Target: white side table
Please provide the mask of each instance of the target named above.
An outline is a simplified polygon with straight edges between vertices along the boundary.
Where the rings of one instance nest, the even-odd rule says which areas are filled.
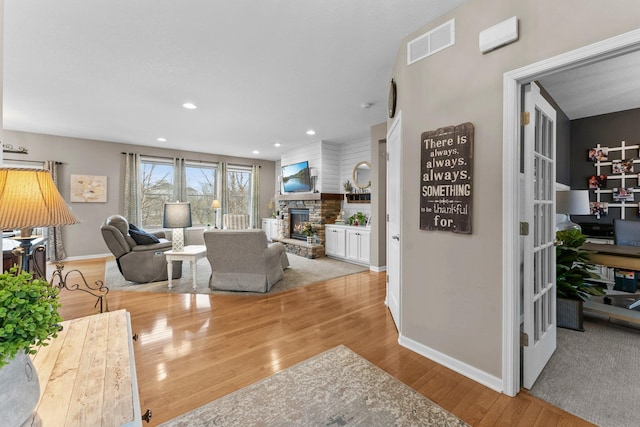
[[[196,265],[198,260],[206,256],[206,249],[205,245],[190,245],[184,247],[184,250],[180,252],[176,252],[172,250],[164,252],[167,261],[168,283],[168,288],[172,289],[172,269],[173,271],[172,262],[175,261],[188,261],[191,263],[193,290],[197,289],[196,279],[197,267]]]

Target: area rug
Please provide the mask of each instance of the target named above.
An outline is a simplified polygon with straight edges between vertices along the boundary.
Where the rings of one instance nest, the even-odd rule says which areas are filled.
[[[161,425],[162,427],[211,426],[239,427],[256,426],[266,427],[297,426],[386,426],[468,426],[464,422],[344,346],[338,346],[244,388],[209,403]]]
[[[105,284],[111,290],[128,291],[187,293],[208,294],[265,295],[265,293],[214,291],[208,287],[211,269],[208,259],[204,258],[197,261],[197,290],[192,289],[192,276],[189,262],[183,262],[181,279],[172,280],[172,289],[168,289],[168,282],[164,281],[142,284],[126,281],[118,270],[115,260],[107,261],[105,271]],[[288,253],[290,267],[285,270],[283,279],[272,287],[268,294],[272,294],[318,282],[370,270],[366,267],[325,257],[316,259],[309,259]]]
[[[557,349],[530,391],[531,394],[539,398],[601,427],[638,427],[639,423],[637,406],[640,401],[640,330],[611,323],[606,320],[585,315],[584,332],[557,328]]]

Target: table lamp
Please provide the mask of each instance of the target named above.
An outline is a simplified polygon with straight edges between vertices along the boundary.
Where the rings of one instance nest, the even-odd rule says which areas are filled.
[[[57,189],[49,172],[42,169],[0,168],[0,228],[4,230],[11,229],[21,229],[20,238],[17,238],[23,251],[22,260],[22,271],[29,271],[29,260],[32,248],[32,241],[39,236],[31,236],[31,229],[35,227],[48,227],[75,224],[79,222],[76,216],[72,213]]]
[[[218,229],[217,224],[218,210],[221,208],[219,200],[215,199],[214,199],[212,203],[211,207],[214,211],[214,229]]]
[[[569,215],[590,215],[589,194],[589,190],[572,190],[568,191],[556,191],[556,213],[563,216],[561,220],[556,223],[556,231],[575,229],[581,231],[581,227],[577,224],[572,222]]]
[[[164,204],[164,211],[163,228],[172,228],[172,250],[175,252],[184,252],[184,228],[192,226],[191,207],[189,202],[168,202]]]

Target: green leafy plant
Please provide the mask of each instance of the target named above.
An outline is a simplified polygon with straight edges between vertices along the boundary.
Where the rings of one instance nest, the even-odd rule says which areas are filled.
[[[352,225],[359,225],[363,226],[366,225],[367,221],[367,216],[361,212],[358,212],[349,217],[349,224]]]
[[[314,225],[308,222],[305,222],[301,230],[301,233],[306,236],[309,237],[313,236],[316,232]]]
[[[347,180],[343,183],[343,187],[346,193],[352,193],[353,189],[353,187],[350,181],[348,180]]]
[[[557,231],[556,238],[562,243],[556,247],[556,267],[557,289],[557,296],[563,298],[587,301],[591,295],[604,295],[605,293],[601,287],[585,282],[585,279],[598,279],[600,276],[592,272],[593,265],[589,258],[589,252],[580,248],[586,240],[586,237],[577,229]]]
[[[11,271],[0,274],[0,367],[4,366],[22,349],[28,354],[35,354],[38,346],[47,345],[46,340],[57,336],[59,329],[59,323],[62,319],[58,312],[60,305],[58,297],[58,287],[50,286],[45,280],[33,279],[33,275],[27,272],[16,273],[17,269],[13,267]]]

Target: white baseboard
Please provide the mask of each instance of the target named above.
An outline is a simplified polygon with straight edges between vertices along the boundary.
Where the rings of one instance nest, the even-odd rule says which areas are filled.
[[[479,383],[499,393],[503,393],[503,383],[501,379],[478,369],[417,342],[404,336],[400,335],[398,342],[401,345],[429,359]]]
[[[89,260],[99,259],[110,258],[114,258],[113,254],[109,253],[104,253],[106,254],[96,254],[79,256],[69,257],[59,261],[64,262],[78,261]],[[49,261],[49,263],[55,263],[55,261]]]
[[[370,266],[370,271],[377,272],[381,272],[386,271],[386,266]]]

